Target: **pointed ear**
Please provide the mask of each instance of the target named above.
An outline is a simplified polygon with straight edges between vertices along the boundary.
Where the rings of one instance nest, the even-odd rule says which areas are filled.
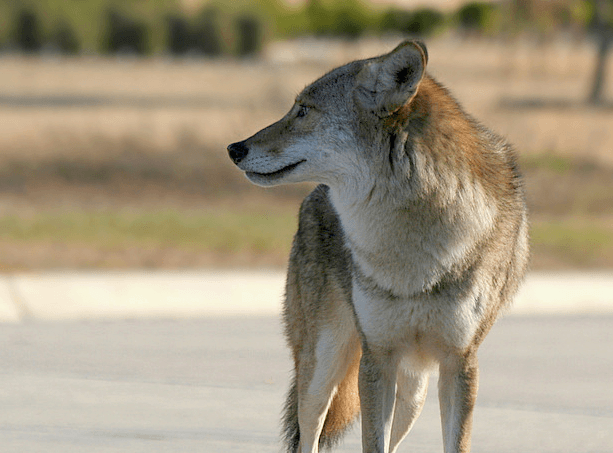
[[[415,94],[424,75],[428,57],[425,45],[419,41],[405,41],[388,54],[367,62],[357,75],[357,82],[355,94],[355,100],[363,109],[371,111],[380,117],[388,116],[407,103]]]

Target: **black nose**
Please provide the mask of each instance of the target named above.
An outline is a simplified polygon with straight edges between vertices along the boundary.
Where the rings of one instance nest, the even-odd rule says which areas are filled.
[[[233,143],[227,147],[227,149],[230,157],[235,164],[237,164],[244,159],[247,155],[249,151],[248,147],[246,146],[244,141]]]

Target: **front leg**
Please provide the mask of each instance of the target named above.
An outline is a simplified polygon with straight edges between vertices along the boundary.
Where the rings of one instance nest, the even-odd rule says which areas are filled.
[[[396,397],[391,436],[390,453],[394,453],[397,449],[400,443],[409,432],[420,413],[424,405],[427,391],[429,374],[425,372],[411,372],[404,370],[399,370],[396,388]]]
[[[460,356],[452,355],[441,362],[440,366],[439,387],[439,399],[443,432],[444,448],[445,453],[466,453],[470,451],[472,425],[472,416],[478,389],[478,362],[475,352]]]
[[[359,379],[359,390],[362,415],[362,453],[387,453],[389,450],[396,394],[396,369],[390,356],[383,354],[377,354],[370,350],[367,345],[363,345],[363,353],[360,364]]]

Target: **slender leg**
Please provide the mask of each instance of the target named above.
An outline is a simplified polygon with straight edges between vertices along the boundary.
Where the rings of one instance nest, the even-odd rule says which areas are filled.
[[[330,405],[340,383],[345,376],[359,346],[359,342],[356,336],[351,336],[340,341],[336,331],[324,330],[320,334],[315,353],[315,367],[309,382],[303,382],[302,387],[299,391],[298,418],[300,433],[300,453],[318,453],[319,440]],[[309,374],[307,369],[300,374],[305,375]]]
[[[310,392],[304,395],[300,400],[298,413],[300,433],[300,447],[298,451],[301,453],[318,453],[319,439],[332,398],[334,396],[335,386],[328,385],[321,388],[315,393]]]
[[[363,346],[363,356],[360,364],[359,389],[362,413],[362,443],[363,453],[387,453],[389,449],[392,427],[394,408],[396,396],[396,367],[390,363],[383,363],[379,360],[375,360],[369,351]]]
[[[399,370],[397,381],[397,387],[395,407],[393,418],[390,446],[389,453],[394,453],[398,447],[400,443],[409,432],[420,413],[425,402],[428,384],[428,373],[414,374]]]
[[[444,449],[445,453],[466,453],[470,451],[470,447],[472,423],[472,416],[478,388],[478,363],[475,353],[463,357],[459,356],[450,357],[442,361],[440,365],[439,390],[439,398],[443,433]]]

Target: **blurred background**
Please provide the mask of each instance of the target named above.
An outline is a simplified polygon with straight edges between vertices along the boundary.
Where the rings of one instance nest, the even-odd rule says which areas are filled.
[[[465,3],[461,0],[247,0],[217,1],[195,0],[0,0],[0,272],[70,269],[172,269],[214,267],[285,267],[300,201],[312,186],[288,186],[265,190],[251,185],[227,159],[226,144],[245,138],[283,115],[304,86],[338,64],[391,50],[404,37],[425,39],[430,55],[429,71],[449,88],[470,113],[514,143],[521,156],[532,219],[533,269],[587,269],[613,267],[613,55],[613,0],[507,0]]]

